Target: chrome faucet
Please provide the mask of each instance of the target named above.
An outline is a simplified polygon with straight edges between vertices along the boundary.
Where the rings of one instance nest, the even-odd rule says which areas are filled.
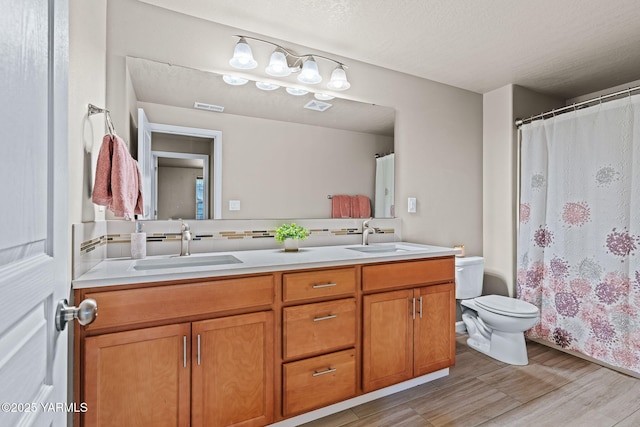
[[[364,221],[363,220],[362,229],[363,227],[362,236],[362,245],[369,245],[368,238],[370,234],[374,234],[376,233],[375,228],[371,227],[368,223],[374,218],[370,218]]]
[[[182,220],[181,231],[181,245],[180,256],[190,256],[189,247],[189,243],[192,239],[189,225]]]

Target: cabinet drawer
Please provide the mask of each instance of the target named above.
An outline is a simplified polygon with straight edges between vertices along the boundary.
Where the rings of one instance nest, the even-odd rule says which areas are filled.
[[[294,273],[287,273],[283,275],[283,300],[287,302],[324,297],[354,294],[356,287],[356,273],[355,268],[341,268],[339,269],[331,269],[319,271]]]
[[[383,264],[371,266],[364,266],[362,270],[362,285],[364,291],[369,291],[428,284],[452,282],[455,278],[454,261],[454,257],[442,258],[426,260]]]
[[[283,400],[283,411],[285,416],[296,414],[337,402],[354,396],[356,392],[356,372],[355,349],[351,349],[290,363],[283,364],[283,383],[284,387]]]
[[[213,280],[202,282],[113,291],[90,292],[85,295],[86,298],[93,298],[97,301],[99,313],[94,322],[86,327],[85,331],[97,331],[108,328],[136,326],[161,321],[184,318],[225,311],[269,305],[274,302],[275,288],[272,274],[251,277]]]
[[[354,298],[348,299],[303,305],[294,307],[283,308],[283,346],[284,358],[288,359],[310,355],[355,345],[356,337],[356,302]]]

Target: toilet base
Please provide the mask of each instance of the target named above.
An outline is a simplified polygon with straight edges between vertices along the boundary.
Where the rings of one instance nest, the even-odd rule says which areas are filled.
[[[511,365],[528,365],[528,359],[524,337],[524,333],[513,333],[493,331],[490,340],[483,338],[471,337],[467,340],[467,344],[472,348],[495,359]]]
[[[470,347],[495,359],[513,365],[528,365],[528,360],[524,332],[507,332],[492,330],[471,310],[463,310],[462,318],[466,326],[469,336],[467,343]]]

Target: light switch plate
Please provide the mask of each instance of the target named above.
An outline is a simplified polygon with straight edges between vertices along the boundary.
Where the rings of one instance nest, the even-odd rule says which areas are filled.
[[[229,211],[239,211],[240,209],[240,200],[229,200]]]
[[[416,198],[412,197],[411,197],[409,198],[408,199],[408,212],[411,213],[416,213],[417,206],[417,202]]]

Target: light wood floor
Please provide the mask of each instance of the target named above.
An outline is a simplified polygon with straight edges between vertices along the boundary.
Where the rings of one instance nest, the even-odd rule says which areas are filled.
[[[597,365],[534,342],[527,342],[529,365],[520,367],[504,364],[467,347],[465,335],[457,338],[456,366],[451,369],[449,376],[390,396],[373,401],[304,425],[306,427],[336,427],[387,426],[391,427],[438,426],[528,426],[630,427],[640,426],[640,380]]]

